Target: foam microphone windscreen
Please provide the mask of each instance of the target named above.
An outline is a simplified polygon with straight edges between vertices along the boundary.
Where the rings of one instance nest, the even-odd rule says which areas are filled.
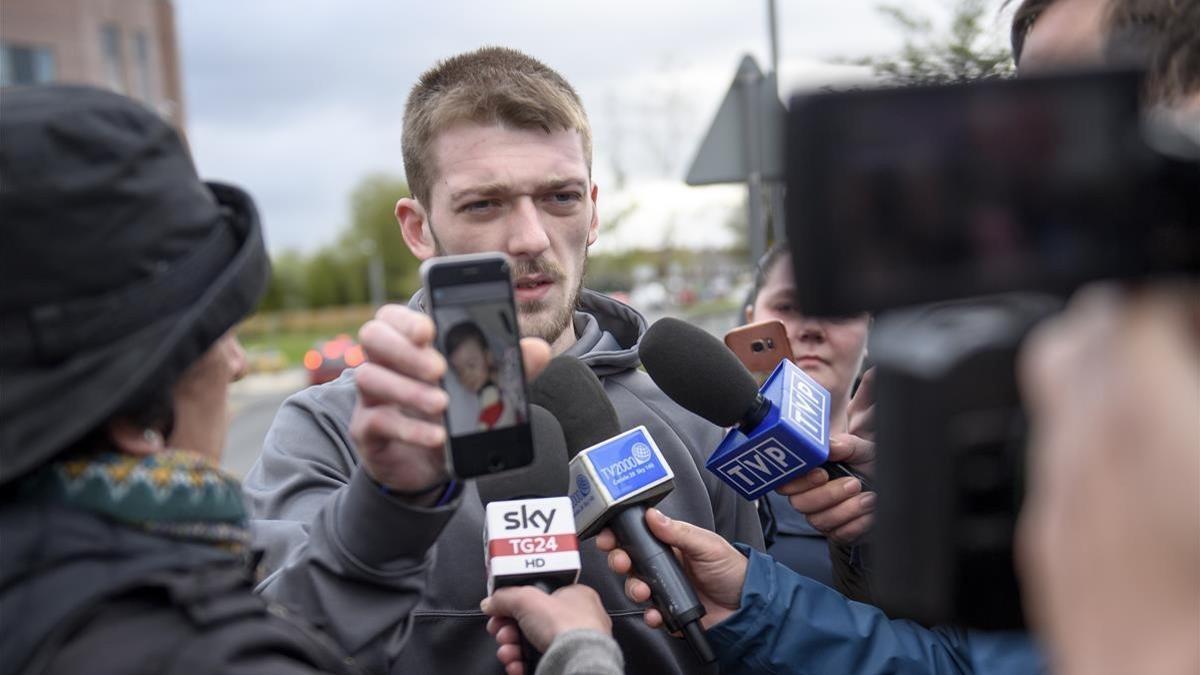
[[[658,386],[674,401],[689,410],[722,427],[738,425],[755,402],[759,388],[755,379],[731,351],[716,337],[687,322],[668,317],[658,320],[646,331],[639,344],[639,354],[646,371]]]
[[[622,432],[616,412],[604,391],[603,386],[592,370],[576,358],[560,354],[552,360],[531,385],[530,401],[545,408],[557,418],[565,436],[568,455],[573,458],[579,451],[612,438]]]
[[[534,455],[532,463],[524,467],[478,478],[476,482],[480,500],[485,506],[493,501],[562,496],[566,495],[569,487],[569,476],[567,446],[561,426],[555,416],[547,410],[536,405],[530,405],[530,418]]]

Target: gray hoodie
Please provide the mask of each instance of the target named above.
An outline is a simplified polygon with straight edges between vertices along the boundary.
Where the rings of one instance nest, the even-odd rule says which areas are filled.
[[[258,589],[273,599],[291,606],[332,636],[368,670],[387,673],[451,673],[458,675],[502,672],[479,605],[486,592],[482,535],[484,511],[473,483],[468,483],[453,503],[437,508],[415,508],[382,493],[358,465],[348,427],[356,395],[351,371],[333,382],[301,391],[284,402],[267,435],[261,456],[243,483],[251,503],[255,540],[267,550],[263,562],[267,576]],[[675,472],[676,489],[659,506],[667,515],[714,531],[729,539],[762,549],[761,527],[753,504],[742,499],[702,466],[723,435],[721,429],[674,404],[638,367],[637,344],[646,322],[632,307],[584,289],[574,325],[578,340],[566,353],[577,356],[600,377],[625,429],[645,424]],[[607,570],[605,555],[588,541],[581,542],[582,582],[596,589],[613,619],[614,634],[627,659],[627,672],[652,674],[709,672],[693,657],[685,643],[643,625],[641,608],[623,596],[623,579]]]

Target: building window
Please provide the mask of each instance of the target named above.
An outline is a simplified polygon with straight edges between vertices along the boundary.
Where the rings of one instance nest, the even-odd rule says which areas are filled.
[[[3,43],[0,47],[0,86],[40,84],[54,81],[56,74],[54,54],[51,48]]]
[[[102,46],[105,71],[109,87],[120,93],[125,93],[126,89],[125,83],[123,53],[121,47],[121,37],[120,28],[114,24],[109,24],[102,27]]]
[[[153,104],[153,89],[152,85],[150,43],[145,31],[139,31],[134,35],[133,48],[136,61],[137,83],[137,95],[142,101]]]

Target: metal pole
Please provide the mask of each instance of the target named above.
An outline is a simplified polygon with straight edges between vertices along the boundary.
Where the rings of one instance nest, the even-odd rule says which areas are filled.
[[[775,0],[767,0],[770,55],[770,73],[776,75],[776,81],[778,81],[778,40],[777,19],[776,4]]]
[[[763,186],[760,142],[758,124],[761,118],[759,107],[761,74],[756,68],[742,67],[738,71],[737,80],[743,108],[743,147],[745,154],[747,173],[747,207],[751,264],[755,264],[766,251],[766,227],[763,211]]]
[[[384,263],[381,252],[375,241],[370,239],[364,239],[359,245],[362,252],[367,258],[367,285],[371,306],[380,307],[386,302],[386,285]]]
[[[784,185],[780,182],[772,182],[769,187],[771,206],[772,231],[774,237],[773,242],[781,242],[787,239],[786,228],[786,221],[784,203]]]
[[[782,183],[777,181],[772,183],[769,187],[769,193],[773,238],[774,242],[782,242],[786,237],[786,223],[784,213],[784,191]],[[779,77],[778,29],[776,0],[766,0],[768,8],[768,24],[771,66],[770,76],[775,85],[775,94],[777,92]]]
[[[385,286],[385,275],[384,262],[381,253],[377,250],[372,253],[369,259],[368,267],[371,303],[373,307],[381,307],[387,300]]]

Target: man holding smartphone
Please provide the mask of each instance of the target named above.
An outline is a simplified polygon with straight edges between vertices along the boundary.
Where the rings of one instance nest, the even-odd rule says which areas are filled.
[[[478,605],[486,594],[481,539],[483,511],[473,485],[452,482],[445,468],[447,394],[440,384],[447,371],[422,292],[406,306],[386,305],[359,332],[369,362],[331,383],[299,393],[285,402],[268,434],[261,457],[244,482],[256,517],[256,533],[267,548],[262,593],[298,608],[342,643],[364,666],[379,672],[488,672],[496,669],[493,645]],[[582,287],[587,250],[598,234],[597,189],[591,178],[591,130],[577,93],[558,73],[522,53],[502,48],[484,48],[443,61],[423,75],[409,96],[404,121],[404,163],[412,195],[397,202],[396,215],[407,245],[417,257],[499,251],[511,265],[526,376],[536,373],[552,353],[576,355],[599,375],[625,429],[645,424],[675,471],[676,490],[659,505],[670,516],[760,548],[763,540],[754,508],[701,467],[723,431],[677,406],[638,369],[637,343],[646,324],[632,308]],[[642,626],[639,608],[623,596],[621,579],[607,572],[604,557],[590,541],[582,543],[583,581],[597,590],[610,613],[631,673],[707,673],[684,643]],[[412,584],[412,569],[429,569],[425,588]]]

